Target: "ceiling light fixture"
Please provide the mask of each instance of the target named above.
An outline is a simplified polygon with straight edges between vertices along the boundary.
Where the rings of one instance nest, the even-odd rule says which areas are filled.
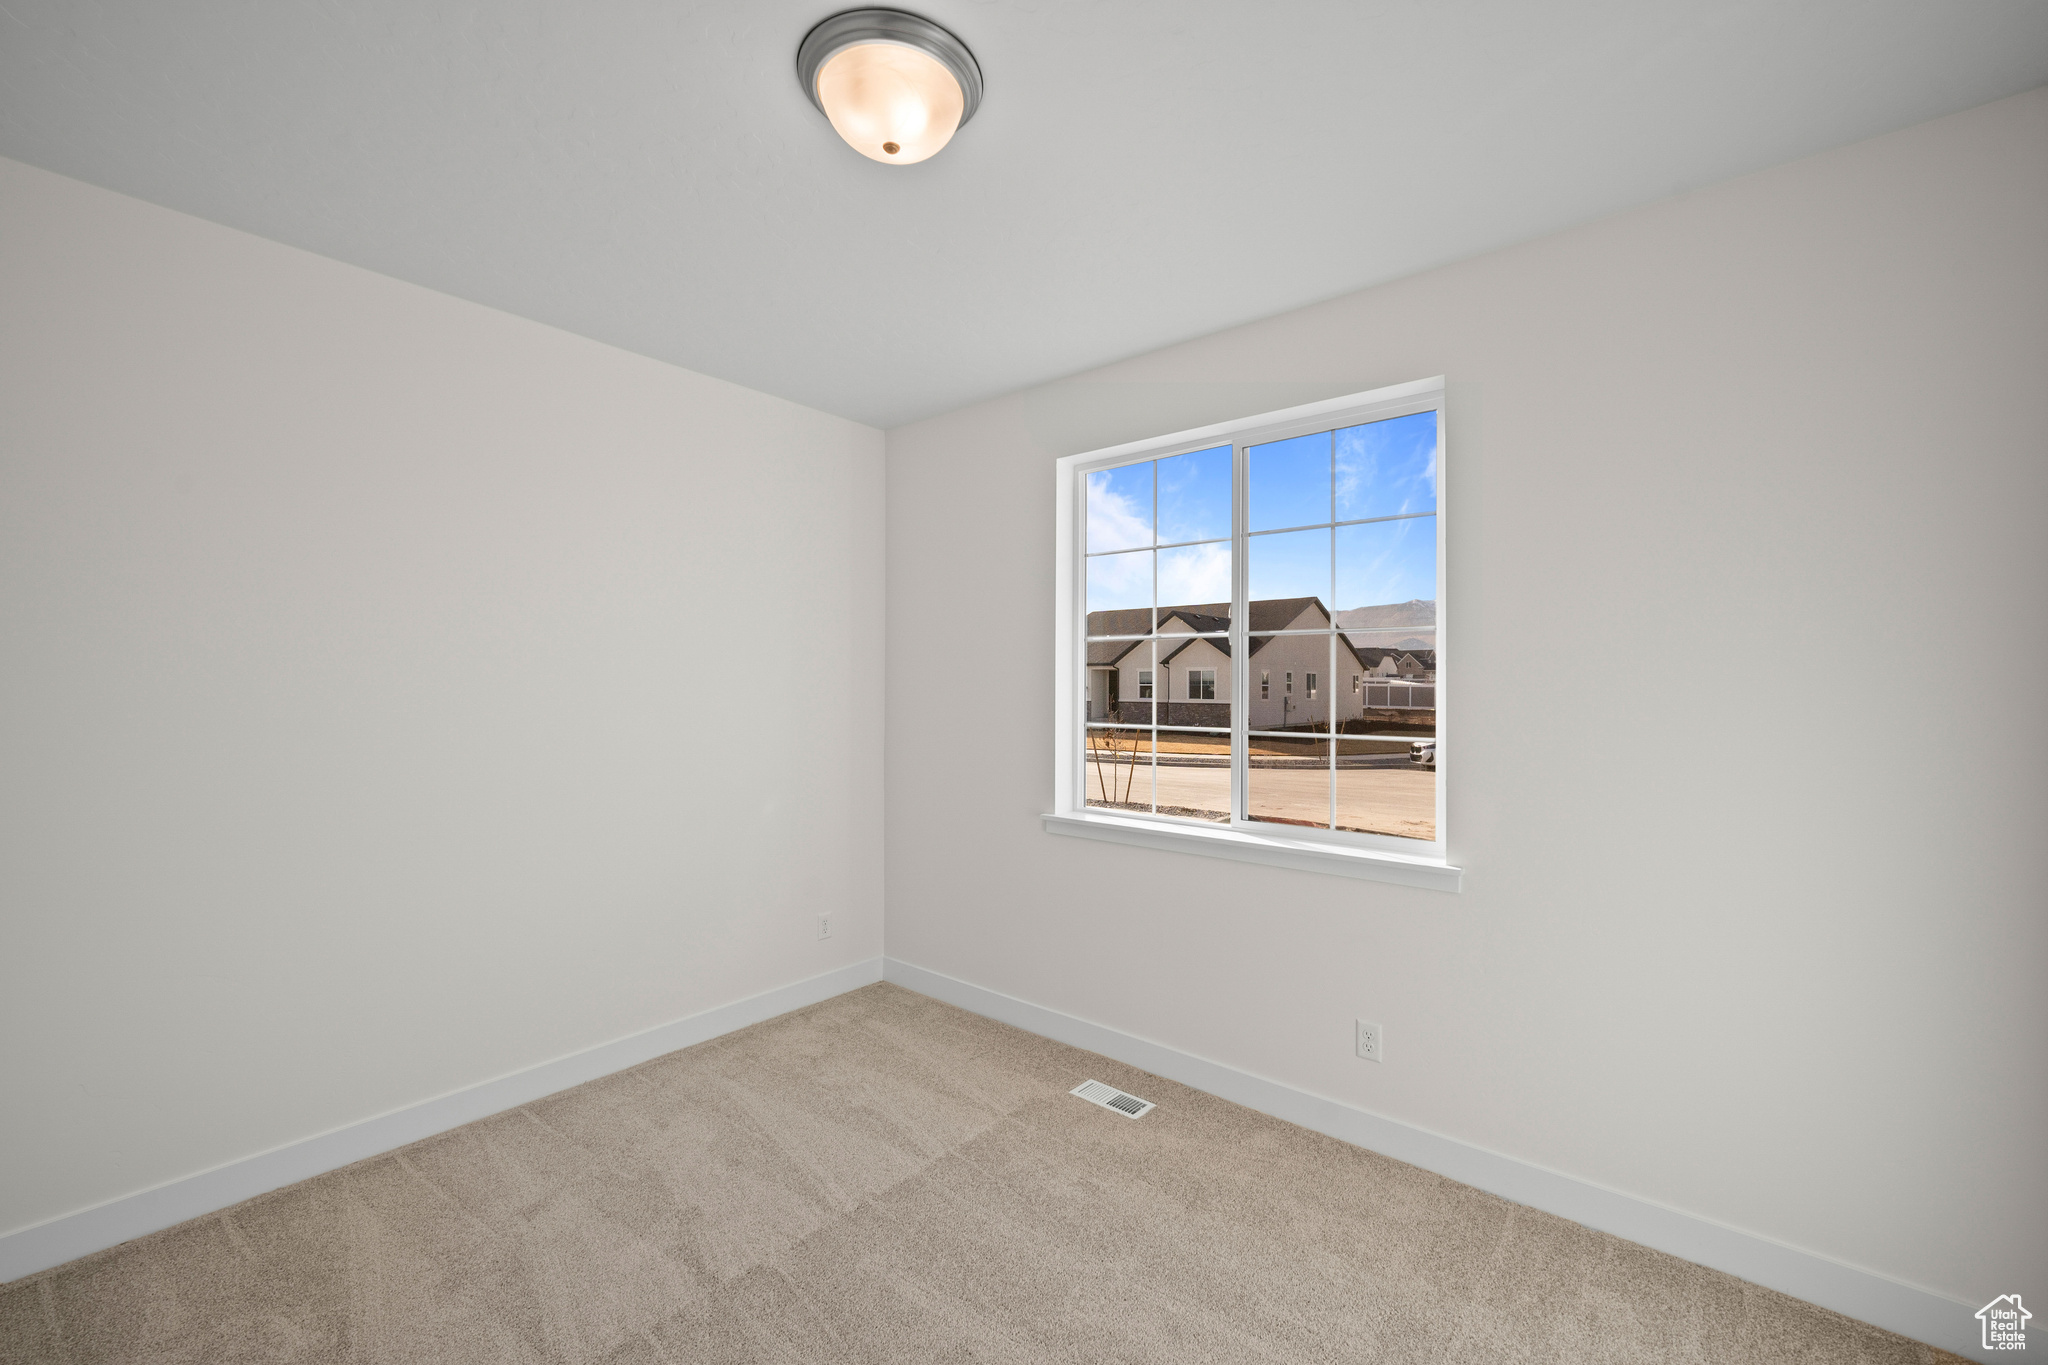
[[[891,9],[860,9],[839,14],[822,21],[805,36],[797,56],[797,72],[806,94],[850,146],[869,158],[891,164],[909,164],[927,159],[942,149],[975,112],[982,97],[982,73],[970,50],[953,34],[922,17]]]

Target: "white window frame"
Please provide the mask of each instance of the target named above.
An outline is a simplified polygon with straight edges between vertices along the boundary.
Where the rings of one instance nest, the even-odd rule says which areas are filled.
[[[1444,379],[1436,377],[1061,458],[1055,465],[1056,585],[1054,800],[1042,823],[1049,832],[1453,891],[1462,889],[1462,870],[1449,862],[1448,791],[1453,752],[1450,745],[1449,629],[1447,428]],[[1436,838],[1432,841],[1242,820],[1235,813],[1246,809],[1247,718],[1252,677],[1247,656],[1246,446],[1430,410],[1438,412],[1436,691]],[[1087,713],[1085,659],[1086,602],[1081,536],[1085,522],[1085,475],[1096,470],[1214,448],[1227,441],[1234,446],[1232,670],[1232,733],[1233,819],[1229,825],[1165,816],[1088,809],[1081,752]]]

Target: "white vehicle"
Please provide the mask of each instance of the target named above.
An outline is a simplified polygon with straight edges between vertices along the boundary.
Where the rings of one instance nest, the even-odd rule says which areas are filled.
[[[1411,763],[1434,770],[1436,762],[1435,740],[1416,741],[1412,744],[1409,757]]]

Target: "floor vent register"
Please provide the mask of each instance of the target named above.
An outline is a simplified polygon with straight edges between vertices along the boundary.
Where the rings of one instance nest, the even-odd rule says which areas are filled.
[[[1139,1118],[1156,1107],[1153,1103],[1141,1099],[1098,1081],[1089,1079],[1073,1089],[1070,1094],[1133,1119]]]

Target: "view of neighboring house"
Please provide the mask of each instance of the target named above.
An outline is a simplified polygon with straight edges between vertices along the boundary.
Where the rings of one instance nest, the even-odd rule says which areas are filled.
[[[1433,650],[1381,649],[1353,644],[1353,651],[1372,667],[1363,685],[1363,706],[1369,712],[1383,709],[1433,711],[1435,707],[1435,656]]]
[[[1370,711],[1411,713],[1386,719],[1419,719],[1412,712],[1434,712],[1434,651],[1359,647],[1343,635],[1288,635],[1269,632],[1329,630],[1334,622],[1318,597],[1251,601],[1248,724],[1257,731],[1326,726],[1333,716],[1338,725],[1366,719]],[[1230,626],[1228,602],[1160,608],[1159,639],[1091,639],[1087,646],[1089,720],[1150,725],[1157,705],[1159,725],[1229,728],[1232,693],[1231,643],[1224,634]],[[1149,629],[1148,609],[1090,612],[1087,635],[1137,635]]]

